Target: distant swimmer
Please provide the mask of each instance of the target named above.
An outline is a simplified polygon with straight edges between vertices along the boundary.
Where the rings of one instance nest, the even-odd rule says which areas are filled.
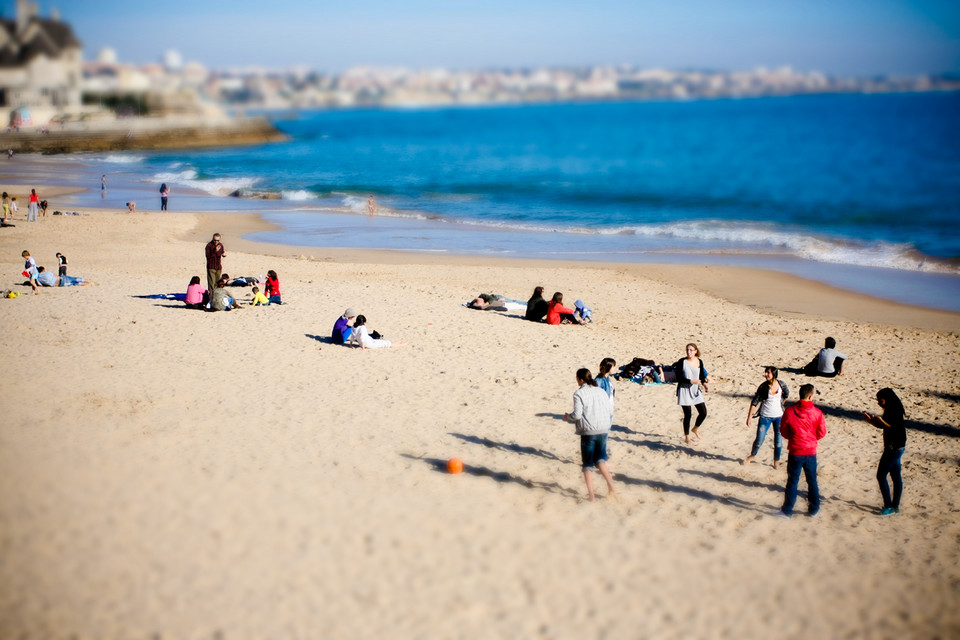
[[[376,211],[377,206],[373,196],[371,194],[368,198],[368,214],[372,216]]]

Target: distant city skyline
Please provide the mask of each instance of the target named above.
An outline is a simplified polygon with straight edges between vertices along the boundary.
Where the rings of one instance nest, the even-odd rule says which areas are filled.
[[[730,0],[715,3],[708,0],[643,1],[597,0],[588,4],[568,1],[438,0],[357,0],[353,3],[233,0],[230,4],[168,0],[161,5],[102,0],[39,1],[42,17],[57,9],[84,44],[84,59],[93,59],[102,47],[113,48],[122,62],[158,62],[167,50],[178,50],[185,62],[195,61],[215,70],[256,66],[281,69],[302,65],[321,72],[337,73],[356,66],[469,69],[622,64],[673,69],[706,69],[729,70],[789,66],[799,70],[817,70],[833,75],[960,73],[960,4],[954,0],[900,1],[890,0],[808,1]],[[4,17],[14,17],[15,0],[1,0]]]

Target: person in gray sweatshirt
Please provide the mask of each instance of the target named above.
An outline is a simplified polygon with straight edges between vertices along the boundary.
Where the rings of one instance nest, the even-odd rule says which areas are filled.
[[[582,469],[590,502],[595,499],[592,471],[593,467],[597,467],[607,484],[608,495],[615,495],[612,479],[607,463],[608,457],[606,449],[607,437],[612,425],[613,404],[605,391],[599,387],[588,369],[582,368],[576,372],[577,390],[574,394],[574,407],[572,413],[564,413],[564,420],[576,424],[575,431],[581,438]]]

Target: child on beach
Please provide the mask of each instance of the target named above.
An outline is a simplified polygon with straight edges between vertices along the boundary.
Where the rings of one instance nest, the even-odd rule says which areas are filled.
[[[36,261],[31,256],[29,251],[23,250],[21,256],[25,259],[24,268],[25,277],[28,277],[30,286],[31,286],[35,294],[39,293],[37,282],[38,270]]]
[[[612,478],[607,464],[608,456],[606,449],[607,437],[612,425],[612,417],[613,405],[606,392],[600,388],[588,369],[582,367],[576,373],[577,390],[574,394],[574,405],[572,413],[564,413],[563,419],[576,425],[576,432],[581,439],[582,470],[590,502],[595,499],[592,471],[593,466],[597,468],[606,482],[609,497],[615,494]]]
[[[255,285],[252,289],[253,298],[250,306],[259,306],[268,305],[271,303],[264,294],[260,292],[259,288]]]
[[[404,346],[404,343],[393,343],[389,340],[379,337],[379,333],[373,332],[377,337],[373,337],[366,326],[366,318],[362,314],[355,317],[354,326],[349,339],[349,343],[358,345],[362,350],[371,349],[397,347]]]
[[[67,275],[67,268],[68,262],[66,257],[57,251],[56,255],[58,262],[59,267],[58,272],[58,276],[63,276]]]
[[[602,360],[598,368],[598,373],[596,379],[597,385],[606,392],[611,401],[611,415],[615,404],[615,390],[613,378],[610,374],[611,370],[616,366],[616,361],[612,358],[607,357]]]
[[[11,198],[10,208],[11,216],[15,217],[19,210],[19,208],[16,197]]]

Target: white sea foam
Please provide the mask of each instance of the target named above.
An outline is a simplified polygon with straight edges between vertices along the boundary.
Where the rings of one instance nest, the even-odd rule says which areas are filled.
[[[132,164],[141,162],[145,160],[145,156],[130,155],[114,154],[110,154],[99,159],[101,162],[115,164]]]
[[[175,172],[166,172],[155,174],[151,181],[165,183],[175,186],[180,186],[200,190],[213,195],[228,195],[239,189],[248,189],[256,183],[258,179],[246,177],[234,178],[200,179],[195,169],[190,168]]]
[[[290,191],[281,191],[282,199],[292,201],[304,201],[316,199],[320,196],[307,190],[294,190]]]

